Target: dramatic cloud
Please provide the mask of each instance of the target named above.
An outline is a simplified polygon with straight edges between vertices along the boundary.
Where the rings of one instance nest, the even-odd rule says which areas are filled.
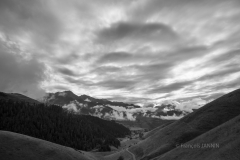
[[[165,85],[157,87],[156,86],[152,89],[147,91],[147,93],[168,93],[172,91],[178,90],[185,87],[186,86],[190,85],[191,83],[192,82],[185,81],[184,82],[180,82],[174,83],[167,85]]]
[[[172,43],[177,40],[178,40],[178,36],[171,28],[171,27],[164,24],[158,23],[141,23],[121,22],[117,22],[119,23],[112,24],[110,27],[101,29],[98,33],[98,41],[103,42],[112,43],[110,42],[115,42],[120,43],[118,42],[122,40],[129,41],[136,41],[147,42],[151,41],[153,42],[157,41],[158,42],[167,43],[171,42]]]
[[[113,53],[108,53],[102,56],[97,62],[98,63],[111,63],[118,62],[123,63],[124,61],[128,61],[128,59],[133,59],[131,54],[123,52],[117,52]]]
[[[94,85],[96,85],[100,87],[104,87],[108,89],[129,89],[133,87],[135,87],[133,86],[137,83],[136,81],[126,80],[111,79],[109,80],[102,81]]]
[[[240,87],[240,49],[240,5],[239,0],[231,0],[227,1],[221,0],[91,0],[87,1],[81,0],[48,0],[0,0],[0,90],[8,92],[20,92],[33,97],[40,97],[42,93],[70,90],[78,94],[87,94],[101,98],[137,103],[148,103],[170,99],[189,101],[200,98],[207,101],[211,100]],[[192,108],[187,105],[186,109]]]
[[[44,95],[44,91],[41,89],[40,85],[41,81],[43,81],[45,76],[44,73],[45,66],[41,63],[37,61],[34,57],[27,58],[20,55],[21,51],[16,44],[10,44],[1,40],[0,41],[0,77],[1,75],[0,82],[0,90],[6,92],[15,92],[24,94],[34,98],[39,98],[39,97]]]
[[[1,0],[0,5],[0,23],[1,21],[0,30],[1,31],[10,36],[20,40],[25,42],[24,43],[37,45],[33,47],[39,47],[39,49],[42,47],[51,47],[53,42],[57,40],[59,35],[61,31],[61,27],[59,19],[51,8],[51,3],[35,0],[25,0],[21,1],[9,0]]]
[[[75,72],[65,67],[60,67],[56,69],[58,70],[57,71],[64,75],[71,76],[78,76],[74,73]]]

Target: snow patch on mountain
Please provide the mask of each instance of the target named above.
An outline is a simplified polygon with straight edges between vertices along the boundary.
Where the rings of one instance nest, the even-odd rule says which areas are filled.
[[[72,103],[70,103],[66,105],[62,106],[62,108],[64,108],[70,111],[79,112],[79,110],[77,106],[73,101]]]
[[[52,94],[48,99],[48,101],[53,100],[56,98],[54,94]],[[46,95],[45,99],[47,97]]]
[[[68,104],[62,106],[62,108],[64,108],[70,111],[79,112],[81,112],[81,110],[83,107],[87,107],[87,104],[81,103],[80,104],[77,100],[73,100],[75,101],[72,101]]]
[[[88,99],[86,99],[83,101],[90,102],[91,102],[91,100],[87,98]]]
[[[95,116],[101,118],[102,118],[103,114],[104,113],[100,113],[102,112],[98,110],[95,110],[95,113],[89,115]]]
[[[193,112],[193,109],[197,109],[206,104],[206,101],[199,98],[198,99],[194,99],[190,101],[182,102],[167,100],[169,101],[164,101],[148,106],[153,106],[151,107],[134,108],[127,106],[129,107],[111,105],[107,104],[108,105],[97,105],[92,107],[91,112],[89,112],[90,115],[106,119],[119,120],[126,120],[135,121],[136,119],[136,114],[141,115],[145,117],[158,118],[166,120],[175,120],[179,119],[183,117],[189,113]],[[88,107],[88,103],[79,103],[79,102],[75,100],[76,101],[71,101],[71,103],[67,105],[64,105],[63,108],[66,108],[75,112],[77,112],[81,114],[81,109],[84,107]],[[102,111],[107,107],[112,108],[108,111]]]
[[[180,119],[184,117],[184,115],[177,116],[176,114],[171,115],[173,116],[166,115],[168,116],[160,116],[161,119],[166,120],[176,120]]]
[[[133,114],[126,112],[124,112],[113,110],[110,112],[105,114],[104,117],[111,119],[118,120],[126,120],[135,121],[136,119],[135,115],[134,117]]]
[[[133,114],[126,112],[126,115],[127,119],[131,121],[135,121],[136,120],[136,116],[133,116]]]
[[[100,108],[104,108],[104,106],[100,105],[95,105],[97,106],[92,107],[96,109]]]
[[[65,92],[59,92],[58,95],[59,96],[65,97],[67,93]]]
[[[124,107],[120,106],[106,105],[109,107],[113,109],[113,110],[120,111],[126,111],[128,110]]]

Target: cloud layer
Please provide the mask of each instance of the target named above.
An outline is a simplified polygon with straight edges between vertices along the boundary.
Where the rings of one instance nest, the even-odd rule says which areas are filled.
[[[186,100],[200,97],[206,100],[212,99],[232,90],[239,88],[240,72],[240,31],[240,4],[238,0],[231,0],[227,1],[219,0],[131,0],[91,0],[87,1],[79,0],[54,0],[50,1],[38,0],[24,0],[20,1],[8,0],[1,0],[0,6],[0,90],[8,92],[20,92],[37,98],[44,92],[52,92],[64,90],[71,90],[78,94],[87,94],[101,98],[139,103],[149,101],[160,101],[166,99]]]

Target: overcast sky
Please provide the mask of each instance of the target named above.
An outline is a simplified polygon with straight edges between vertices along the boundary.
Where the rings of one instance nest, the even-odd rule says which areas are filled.
[[[198,97],[205,99],[212,99],[240,87],[240,0],[0,0],[0,91],[22,93],[37,99],[45,92],[53,92],[67,90],[71,90],[79,95],[85,94],[101,98],[107,98],[113,100],[133,102],[140,102],[166,99],[190,99]]]

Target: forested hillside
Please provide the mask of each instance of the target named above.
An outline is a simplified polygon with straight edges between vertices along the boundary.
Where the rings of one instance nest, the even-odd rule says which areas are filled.
[[[102,119],[95,117],[74,114],[67,111],[63,109],[59,106],[53,105],[47,106],[43,104],[31,104],[31,103],[0,99],[0,130],[5,130],[19,133],[31,136],[49,141],[81,150],[84,150],[88,151],[96,148],[100,151],[106,151],[110,149],[109,146],[111,145],[117,147],[121,144],[116,138],[119,137],[123,137],[130,133],[129,129],[113,121],[102,120]]]

